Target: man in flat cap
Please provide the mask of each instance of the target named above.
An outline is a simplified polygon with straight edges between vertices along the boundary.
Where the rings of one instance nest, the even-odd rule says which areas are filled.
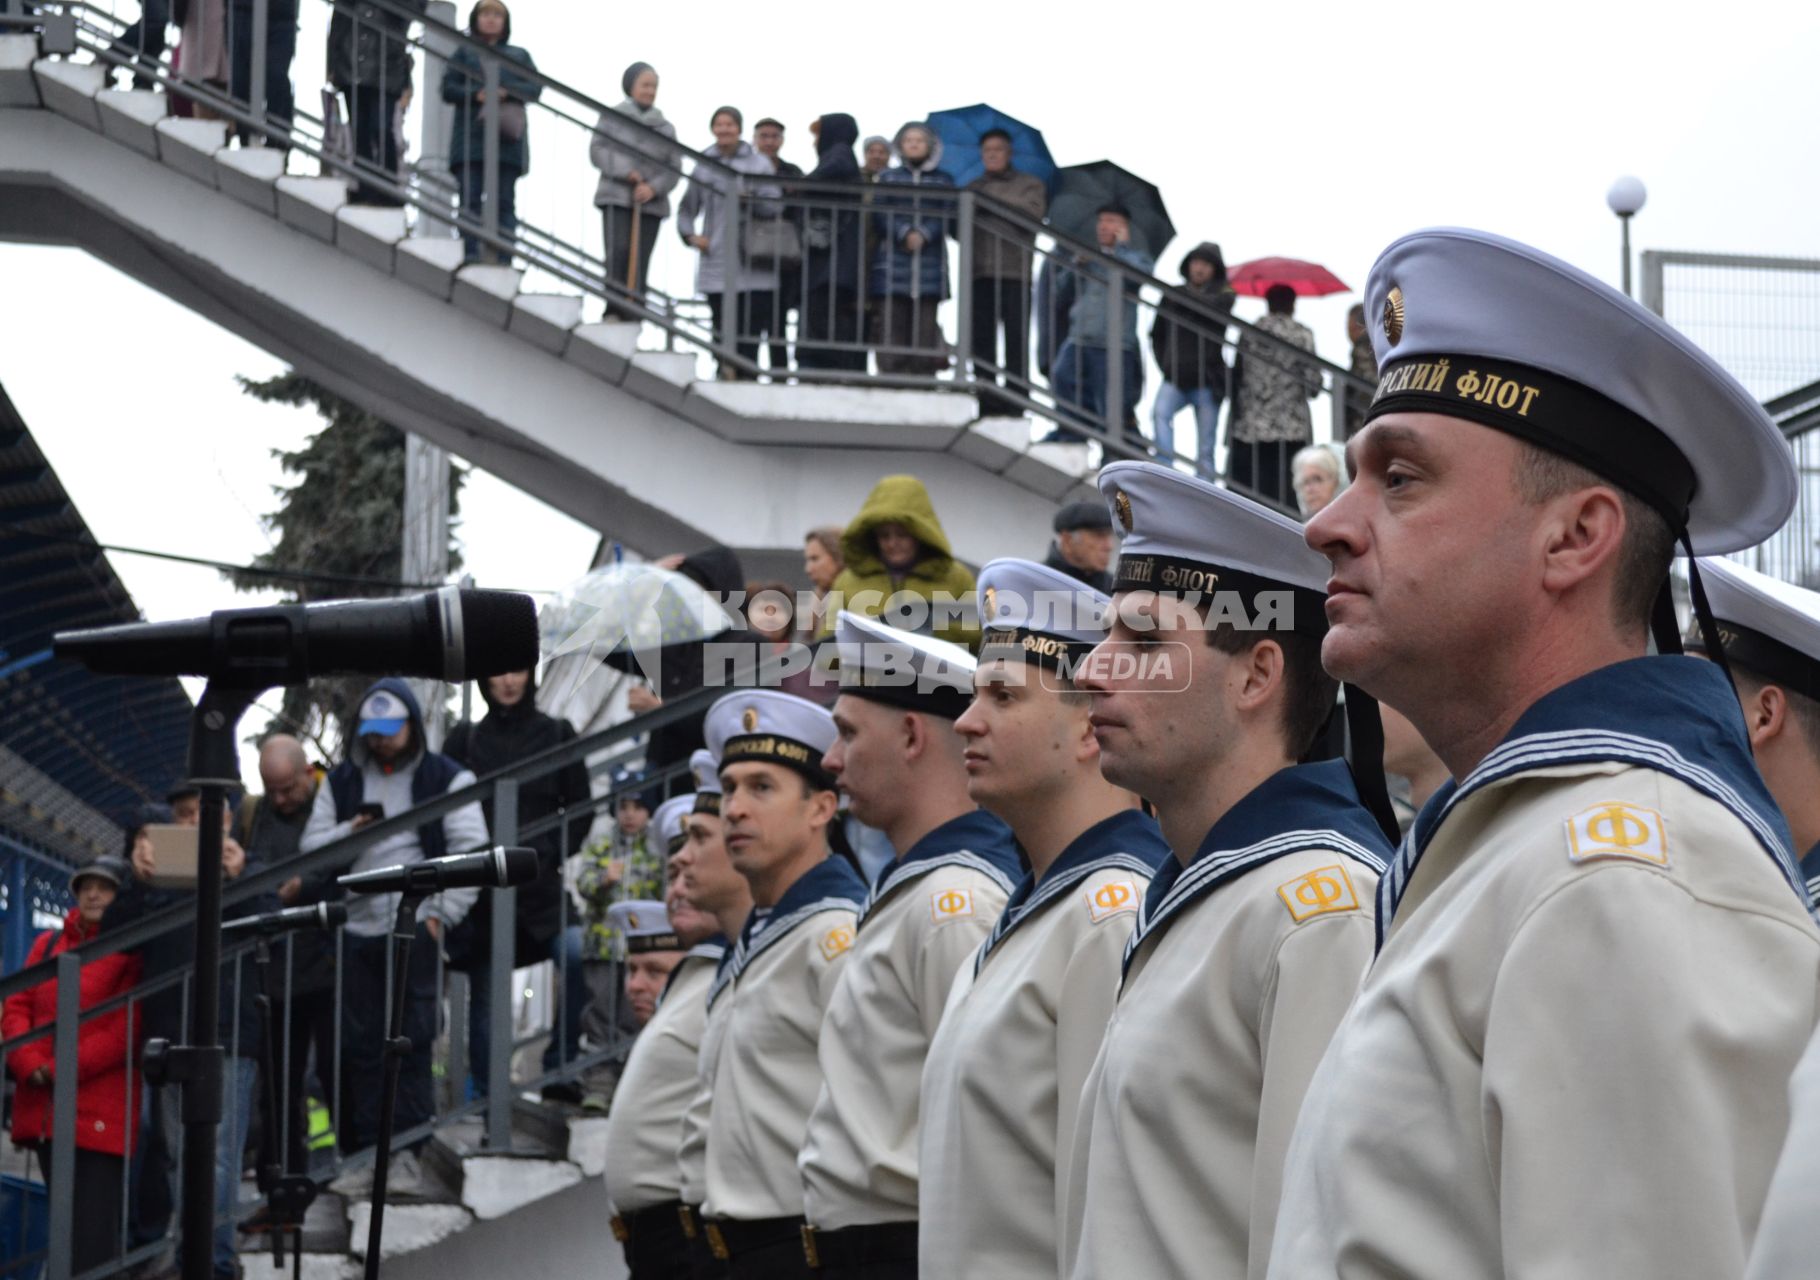
[[[1347,445],[1354,483],[1308,524],[1308,541],[1330,559],[1324,665],[1405,713],[1453,776],[1425,806],[1380,886],[1378,953],[1310,1088],[1290,1154],[1270,1274],[1278,1280],[1341,1276],[1735,1276],[1742,1273],[1788,1116],[1783,1090],[1820,1011],[1820,944],[1781,817],[1754,764],[1736,696],[1720,666],[1680,656],[1672,609],[1660,604],[1675,541],[1707,553],[1746,548],[1776,530],[1793,507],[1797,483],[1787,443],[1749,394],[1685,337],[1605,284],[1532,248],[1480,232],[1442,228],[1403,237],[1372,268],[1366,300],[1382,377],[1364,427]],[[1693,595],[1704,632],[1715,634],[1696,572]],[[1663,655],[1646,657],[1653,614]]]
[[[1044,564],[1083,583],[1093,590],[1105,594],[1112,590],[1112,577],[1109,568],[1117,543],[1110,516],[1103,502],[1081,501],[1066,504],[1059,508],[1052,522],[1054,537]]]
[[[1030,865],[982,948],[962,968],[929,1051],[921,1087],[919,1263],[925,1276],[991,1276],[1001,1280],[1054,1280],[1066,1174],[1083,1082],[1097,1054],[1117,994],[1123,953],[1145,888],[1170,851],[1135,795],[1101,776],[1088,696],[1073,685],[1073,667],[1104,638],[1111,600],[1068,576],[1027,560],[999,559],[980,571],[983,638],[972,703],[954,725],[964,741],[968,794],[1011,826]]]
[[[710,1096],[703,1167],[703,1229],[713,1255],[726,1263],[732,1280],[764,1280],[811,1275],[803,1243],[803,1186],[796,1162],[823,1079],[816,1051],[824,1015],[853,941],[866,886],[847,861],[829,854],[828,829],[837,811],[836,783],[820,762],[835,740],[835,725],[827,709],[775,689],[732,692],[710,707],[705,723],[708,748],[719,761],[723,833],[731,863],[751,887],[753,910],[708,992],[709,1017],[699,1061],[699,1092]]]
[[[842,610],[835,625],[840,693],[832,712],[838,735],[823,759],[860,821],[885,833],[897,855],[880,873],[857,923],[855,944],[829,1003],[819,1049],[823,1083],[800,1158],[806,1210],[805,1249],[820,1275],[865,1280],[915,1280],[917,1274],[919,1089],[924,1061],[956,975],[988,934],[1021,870],[1015,840],[1003,821],[978,809],[968,792],[962,744],[953,723],[969,702],[976,659],[959,646]]]
[[[1338,688],[1319,665],[1325,563],[1305,545],[1299,523],[1236,494],[1152,463],[1119,462],[1102,469],[1098,484],[1127,534],[1117,568],[1116,614],[1109,635],[1076,676],[1093,700],[1091,716],[1105,778],[1150,800],[1172,853],[1151,881],[1125,956],[1121,992],[1081,1098],[1062,1224],[1060,1273],[1075,1280],[1163,1280],[1190,1275],[1258,1280],[1267,1262],[1285,1150],[1309,1079],[1372,953],[1372,889],[1391,851],[1383,829],[1392,817],[1373,818],[1345,761],[1304,762],[1333,716]]]

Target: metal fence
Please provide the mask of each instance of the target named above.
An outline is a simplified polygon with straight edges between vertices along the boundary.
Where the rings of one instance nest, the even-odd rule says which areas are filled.
[[[1820,435],[1814,432],[1812,384],[1820,380],[1820,260],[1680,252],[1646,251],[1642,263],[1643,302],[1712,355],[1777,416],[1790,436],[1800,479],[1800,500],[1786,527],[1764,543],[1734,557],[1759,570],[1805,587],[1820,588]]]
[[[1156,412],[1163,383],[1191,375],[1227,405],[1229,437],[1235,412],[1250,398],[1291,385],[1291,444],[1343,438],[1347,411],[1371,391],[1351,373],[1158,279],[1152,258],[1075,239],[975,192],[906,183],[817,184],[776,173],[746,150],[700,152],[425,15],[424,0],[313,0],[301,6],[305,27],[328,20],[321,103],[292,101],[291,83],[314,83],[315,53],[266,59],[296,41],[295,0],[251,0],[226,6],[231,73],[224,84],[197,80],[147,44],[144,31],[87,0],[42,0],[40,14],[74,19],[83,55],[227,123],[242,144],[285,148],[289,172],[339,176],[358,202],[403,207],[421,234],[462,237],[469,261],[510,263],[525,269],[525,290],[573,293],[600,302],[605,317],[643,324],[647,343],[697,354],[701,376],[894,386],[978,395],[983,413],[1035,417],[1038,441],[1027,422],[968,427],[1020,448],[1091,440],[1110,458],[1160,455],[1293,509],[1283,448],[1215,441],[1219,410],[1193,394],[1184,428]],[[673,209],[668,218],[631,217],[632,194],[644,185]],[[425,121],[420,153],[404,152],[405,95]],[[670,291],[658,287],[647,259],[656,243],[671,260]],[[678,258],[696,266],[695,281],[679,285]]]
[[[123,1201],[169,1166],[174,1202],[177,1150],[153,1151],[146,1132],[176,1113],[174,1087],[145,1084],[142,1059],[148,1024],[181,1041],[194,969],[185,961],[103,1001],[83,1008],[82,977],[95,963],[174,937],[186,941],[193,926],[194,906],[180,905],[137,920],[0,980],[0,999],[17,998],[54,980],[56,1018],[0,1040],[0,1066],[27,1045],[49,1043],[48,1246],[0,1258],[0,1278],[44,1268],[46,1280],[107,1276],[156,1258],[174,1246],[175,1203],[168,1228],[149,1230],[128,1211],[106,1239],[76,1210],[71,1154],[76,1148],[78,1062],[97,1027],[125,1040],[127,1060],[121,1075],[122,1107],[142,1120],[118,1166]],[[468,1117],[481,1124],[489,1151],[513,1149],[515,1099],[554,1083],[582,1081],[603,1064],[622,1058],[630,1043],[611,1008],[590,1022],[586,1041],[573,1021],[577,999],[556,1000],[545,1019],[514,997],[515,890],[492,890],[491,936],[477,940],[474,973],[487,979],[486,1019],[495,1033],[484,1065],[471,1055],[467,978],[444,970],[438,947],[434,1117],[395,1134],[394,1151],[422,1142],[448,1122]],[[353,1091],[378,1089],[378,1074],[350,1079],[343,1033],[350,938],[343,927],[327,940],[332,973],[326,993],[302,990],[296,933],[273,941],[269,973],[258,972],[255,943],[228,941],[222,963],[224,1046],[230,1060],[258,1062],[264,1048],[243,1041],[228,993],[265,991],[275,1011],[271,1060],[256,1071],[262,1086],[276,1087],[277,1132],[263,1132],[258,1167],[324,1180],[371,1163],[371,1134],[356,1134],[353,1146],[312,1153],[301,1139],[305,1099],[290,1092],[293,1083],[326,1107],[345,1140]],[[644,734],[701,712],[724,689],[705,689],[633,719],[564,744],[469,786],[377,822],[308,854],[250,871],[223,888],[224,913],[229,919],[254,907],[295,876],[330,879],[377,842],[478,802],[491,809],[491,840],[508,845],[554,835],[563,849],[578,824],[585,829],[630,792],[667,795],[688,777],[684,764],[610,787],[537,823],[519,824],[517,797],[522,786],[586,760],[597,777],[638,756]],[[295,1013],[305,997],[327,1004],[335,1039],[330,1053],[311,1055],[309,1037],[295,1028]],[[235,1162],[217,1187],[217,1226],[248,1216],[258,1202],[240,1200],[242,1166]],[[0,1237],[24,1241],[29,1196],[17,1195],[11,1207],[21,1220],[0,1224]],[[98,1261],[79,1270],[71,1266],[78,1232]],[[583,976],[566,962],[558,982],[574,997]],[[575,915],[564,892],[558,940],[568,939]],[[36,922],[48,925],[59,903],[44,899]],[[241,1111],[238,1124],[258,1126],[256,1102]],[[222,1128],[236,1124],[234,1094],[229,1091]],[[525,1052],[547,1039],[549,1046],[541,1062]]]

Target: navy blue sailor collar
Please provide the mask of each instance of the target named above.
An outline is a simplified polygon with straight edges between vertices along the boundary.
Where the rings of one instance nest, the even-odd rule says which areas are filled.
[[[1586,763],[1625,763],[1669,774],[1727,808],[1746,826],[1801,899],[1812,908],[1807,882],[1792,857],[1792,837],[1753,760],[1733,686],[1717,663],[1679,655],[1654,655],[1630,659],[1596,670],[1546,694],[1520,716],[1503,741],[1458,784],[1450,779],[1433,795],[1416,818],[1380,884],[1376,925],[1379,950],[1422,853],[1459,802],[1485,787],[1530,770]],[[1820,858],[1809,873],[1820,874]]]
[[[1349,766],[1342,759],[1285,767],[1258,785],[1215,823],[1186,867],[1173,857],[1164,862],[1151,882],[1123,958],[1126,973],[1140,945],[1159,934],[1188,906],[1224,884],[1269,861],[1309,849],[1331,850],[1381,874],[1393,853],[1378,824],[1363,805]]]
[[[748,916],[737,942],[723,957],[708,996],[709,1005],[760,956],[810,917],[830,909],[860,910],[865,894],[864,880],[845,858],[831,854],[796,880],[762,918],[756,909]]]
[[[1799,865],[1800,874],[1805,878],[1810,908],[1820,908],[1820,844],[1817,844],[1803,856]]]
[[[869,914],[900,885],[942,866],[964,866],[989,877],[1009,895],[1022,871],[1022,859],[1012,832],[1002,820],[983,810],[975,810],[944,822],[921,837],[902,856],[882,868],[860,915],[861,926]]]
[[[1155,821],[1136,808],[1121,811],[1092,825],[1070,842],[1039,881],[1032,872],[1026,874],[1014,891],[984,944],[976,955],[974,969],[976,977],[998,945],[1022,924],[1090,876],[1102,870],[1124,870],[1146,878],[1153,877],[1170,857],[1170,851]]]

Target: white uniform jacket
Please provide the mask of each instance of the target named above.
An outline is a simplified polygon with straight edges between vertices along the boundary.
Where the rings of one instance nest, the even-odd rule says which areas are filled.
[[[1820,941],[1787,848],[1787,832],[1753,764],[1733,691],[1717,666],[1685,657],[1646,657],[1609,666],[1545,695],[1459,786],[1446,785],[1425,808],[1385,878],[1379,909],[1381,949],[1311,1088],[1291,1152],[1270,1275],[1275,1280],[1407,1275],[1469,1280],[1741,1276],[1788,1120],[1786,1085],[1820,1012]]]

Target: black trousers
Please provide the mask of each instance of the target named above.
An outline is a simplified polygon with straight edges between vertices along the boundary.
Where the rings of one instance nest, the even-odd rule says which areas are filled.
[[[398,139],[392,126],[400,94],[371,86],[359,86],[348,90],[350,125],[356,160],[361,166],[379,170],[377,175],[401,183]],[[399,207],[404,203],[401,198],[367,181],[361,181],[353,200],[360,204]]]
[[[123,1201],[124,1162],[121,1156],[77,1148],[74,1162],[74,1204],[76,1208],[76,1228],[73,1233],[71,1273],[76,1274],[100,1265],[117,1256],[121,1240]],[[46,1182],[50,1180],[52,1165],[52,1144],[42,1143],[35,1148]]]
[[[799,367],[806,369],[841,369],[865,373],[867,361],[861,335],[861,304],[856,290],[826,284],[810,289],[805,295],[797,353]]]
[[[1228,481],[1231,487],[1264,501],[1291,508],[1295,506],[1289,473],[1290,459],[1304,444],[1298,441],[1235,441],[1231,441],[1228,462]]]
[[[308,1138],[307,1083],[312,1054],[322,1097],[333,1113],[338,1101],[334,1098],[336,1054],[333,990],[295,993],[282,1007],[288,1028],[289,1057],[283,1061],[289,1113],[286,1123],[284,1166],[289,1173],[306,1173],[309,1166]],[[281,1058],[286,1050],[282,1037],[277,1048]],[[269,1087],[262,1077],[261,1088]]]
[[[756,365],[759,351],[758,334],[771,332],[776,298],[775,293],[767,292],[744,292],[736,294],[735,349],[741,357]],[[717,344],[721,338],[725,293],[708,293],[707,297]],[[756,375],[723,361],[722,370],[737,377],[751,377]]]
[[[268,29],[265,56],[265,109],[269,117],[289,129],[294,115],[294,92],[290,74],[298,32],[298,0],[268,0]],[[237,102],[250,102],[253,49],[252,0],[233,0],[229,23],[231,66],[231,94]]]
[[[387,1021],[387,985],[390,956],[389,933],[370,938],[347,934],[343,944],[343,1047],[347,1070],[342,1078],[344,1116],[336,1116],[344,1136],[343,1151],[350,1153],[372,1145],[376,1140],[381,1101]],[[394,1130],[398,1134],[434,1118],[432,1052],[439,1021],[439,980],[438,945],[420,921],[412,944],[405,990],[393,996],[404,998],[403,1034],[412,1042],[400,1076]]]
[[[619,1218],[628,1236],[622,1244],[631,1280],[690,1280],[693,1274],[689,1239],[685,1236],[678,1213],[680,1202],[669,1202]]]
[[[938,321],[939,299],[893,295],[877,299],[878,330],[873,336],[880,349],[877,355],[878,372],[885,374],[932,375],[946,368],[948,362]]]
[[[982,415],[1019,413],[1016,403],[987,389],[994,384],[1022,391],[1028,389],[1030,304],[1029,285],[1025,280],[976,277],[973,282],[973,300],[971,354],[976,361],[1003,371],[1001,376],[976,365],[975,375],[981,388],[979,398]],[[999,337],[1003,331],[1003,355],[1001,359]]]
[[[625,289],[631,276],[633,211],[629,208],[613,205],[601,206],[604,228],[605,257],[609,289]],[[660,231],[662,220],[654,214],[639,214],[636,287],[630,290],[636,298],[643,299],[648,285],[650,260]],[[638,318],[638,313],[630,307],[610,301],[608,305],[609,314],[629,319]]]

